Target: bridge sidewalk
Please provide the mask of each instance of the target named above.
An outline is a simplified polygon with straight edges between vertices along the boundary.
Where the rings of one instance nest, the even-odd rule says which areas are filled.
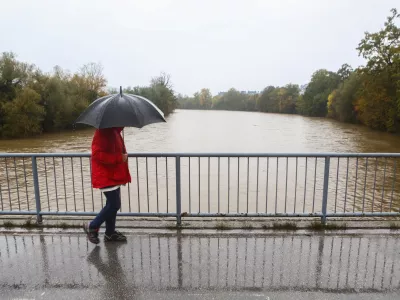
[[[395,233],[379,231],[330,232],[329,234],[304,232],[250,231],[235,231],[217,232],[209,230],[198,231],[146,230],[126,230],[129,242],[122,244],[106,244],[102,242],[97,246],[88,243],[82,231],[71,229],[60,231],[54,229],[46,232],[34,231],[28,232],[5,230],[0,233],[0,278],[1,299],[223,299],[280,299],[400,299],[400,237]]]

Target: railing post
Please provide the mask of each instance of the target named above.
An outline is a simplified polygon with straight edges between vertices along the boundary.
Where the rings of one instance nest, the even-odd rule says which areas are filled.
[[[37,161],[35,156],[32,156],[32,172],[34,184],[34,190],[36,205],[37,218],[37,222],[38,224],[42,223],[41,207],[40,194],[38,176],[37,165]]]
[[[181,175],[180,158],[178,155],[175,159],[176,164],[176,213],[177,225],[180,226],[181,224]]]
[[[330,161],[330,157],[328,156],[326,157],[325,158],[324,177],[323,193],[322,206],[322,212],[321,223],[325,225],[326,224],[327,204],[328,193],[329,179]]]

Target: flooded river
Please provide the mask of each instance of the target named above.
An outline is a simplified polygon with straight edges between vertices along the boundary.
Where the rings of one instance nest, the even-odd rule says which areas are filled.
[[[124,135],[128,152],[136,153],[232,153],[233,157],[211,158],[181,157],[182,212],[269,212],[321,212],[325,158],[303,157],[267,157],[237,158],[234,154],[253,153],[400,153],[400,137],[385,133],[370,130],[361,126],[341,123],[323,118],[306,118],[301,116],[240,112],[212,111],[190,111],[178,110],[168,118],[167,123],[150,125],[142,129],[125,128]],[[329,176],[328,211],[352,212],[363,211],[399,211],[400,176],[396,158],[341,158],[331,157],[330,161]],[[42,210],[47,211],[96,211],[101,207],[103,199],[98,191],[91,189],[89,158],[49,158],[37,157]],[[132,184],[123,188],[123,212],[175,212],[176,186],[175,158],[156,157],[131,157],[129,163],[132,176]],[[31,210],[35,208],[31,158],[0,158],[0,202],[2,210]],[[35,138],[5,141],[0,141],[0,153],[89,153],[93,130],[85,130],[43,135]]]

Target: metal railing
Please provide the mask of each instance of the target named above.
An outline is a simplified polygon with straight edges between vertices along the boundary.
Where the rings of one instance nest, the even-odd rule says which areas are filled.
[[[128,157],[133,182],[121,188],[122,204],[120,215],[131,216],[174,217],[180,225],[182,217],[318,217],[324,223],[328,217],[377,217],[400,216],[400,178],[397,164],[400,154],[339,154],[335,153],[313,154],[241,154],[133,153]],[[39,223],[44,215],[94,215],[101,209],[105,200],[99,190],[92,190],[91,177],[90,153],[63,153],[31,154],[9,153],[0,155],[0,215],[36,215]]]

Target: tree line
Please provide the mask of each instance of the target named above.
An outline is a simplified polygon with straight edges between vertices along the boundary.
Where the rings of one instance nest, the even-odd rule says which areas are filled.
[[[366,60],[366,64],[355,69],[345,63],[338,71],[316,70],[305,88],[295,84],[288,84],[284,86],[268,86],[260,93],[244,93],[233,88],[226,92],[213,97],[209,89],[203,89],[192,96],[175,95],[169,75],[163,74],[152,79],[148,86],[127,87],[123,92],[141,95],[151,100],[168,116],[178,105],[185,109],[209,109],[251,111],[277,113],[300,114],[308,116],[328,117],[346,122],[361,123],[372,128],[392,132],[400,132],[400,29],[396,24],[400,17],[396,9],[392,9],[382,29],[374,33],[367,32],[356,48],[359,54]],[[72,73],[57,66],[49,73],[44,72],[34,65],[19,61],[14,53],[5,52],[0,55],[0,138],[9,138],[26,137],[48,132],[71,129],[76,118],[96,99],[109,93],[118,93],[116,89],[106,89],[107,83],[101,64],[91,63],[82,66],[77,72]]]
[[[400,132],[400,29],[396,24],[400,17],[396,9],[392,9],[382,29],[374,33],[367,32],[356,48],[359,55],[366,59],[366,64],[355,69],[344,63],[338,71],[329,71],[325,69],[318,70],[313,73],[310,81],[304,89],[295,84],[288,84],[282,87],[268,86],[261,92],[255,95],[241,92],[232,88],[228,92],[213,96],[208,89],[203,89],[190,97],[178,95],[178,103],[182,109],[215,109],[297,114],[319,117],[330,117],[344,122],[361,123],[371,128],[395,133]]]
[[[106,90],[107,81],[104,75],[102,65],[95,63],[87,63],[76,72],[72,73],[56,65],[51,73],[45,73],[33,64],[19,61],[14,53],[6,52],[0,55],[0,138],[14,138],[34,136],[46,132],[51,132],[72,129],[75,120],[94,100],[111,92],[117,93],[116,89]],[[124,91],[140,95],[150,99],[167,115],[171,113],[177,105],[177,99],[172,88],[169,76],[162,73],[160,76],[153,78],[148,86],[129,88]]]

